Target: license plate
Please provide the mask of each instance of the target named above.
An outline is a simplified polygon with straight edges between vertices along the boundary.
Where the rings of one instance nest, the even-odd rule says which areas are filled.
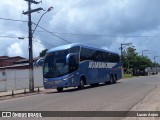
[[[56,83],[53,81],[51,82],[47,82],[47,83],[52,85]]]

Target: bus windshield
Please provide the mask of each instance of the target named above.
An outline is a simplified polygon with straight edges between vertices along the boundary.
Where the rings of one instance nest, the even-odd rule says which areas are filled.
[[[43,74],[44,77],[47,78],[53,78],[62,76],[66,74],[68,74],[69,70],[69,68],[67,64],[66,63],[66,57],[68,53],[68,50],[62,50],[64,51],[59,51],[51,53],[47,55],[44,61]]]

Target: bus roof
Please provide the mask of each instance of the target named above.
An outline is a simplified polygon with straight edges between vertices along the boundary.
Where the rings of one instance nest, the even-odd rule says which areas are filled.
[[[71,43],[73,44],[68,44],[56,47],[48,50],[47,53],[49,53],[62,50],[68,49],[73,47],[78,46],[86,48],[95,49],[93,50],[98,50],[106,52],[108,52],[116,54],[118,53],[112,52],[107,50],[94,47],[93,46],[85,45],[78,43]]]
[[[47,53],[55,52],[56,51],[68,49],[75,46],[80,46],[80,44],[76,43],[71,43],[73,44],[68,44],[56,47],[53,48],[48,50]]]

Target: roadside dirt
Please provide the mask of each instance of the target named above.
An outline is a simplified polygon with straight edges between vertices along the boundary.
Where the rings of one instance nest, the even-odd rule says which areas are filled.
[[[157,85],[156,89],[155,89],[149,94],[140,102],[131,109],[130,111],[160,111],[160,85]],[[124,120],[160,120],[160,115],[159,113],[158,115],[159,117],[128,117],[121,119]]]

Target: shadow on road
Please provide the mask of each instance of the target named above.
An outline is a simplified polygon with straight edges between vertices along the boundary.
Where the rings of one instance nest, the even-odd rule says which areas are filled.
[[[82,90],[90,89],[98,87],[100,87],[108,85],[110,86],[111,85],[115,85],[113,84],[108,84],[110,83],[104,84],[102,83],[96,86],[93,86],[87,85],[83,88],[85,89],[79,89],[76,87],[72,88],[74,87],[65,89],[61,92],[55,91],[46,92],[45,94],[49,94],[58,93],[63,93],[70,92],[74,92]],[[121,82],[118,81],[118,82],[115,83],[118,84],[123,83]]]

